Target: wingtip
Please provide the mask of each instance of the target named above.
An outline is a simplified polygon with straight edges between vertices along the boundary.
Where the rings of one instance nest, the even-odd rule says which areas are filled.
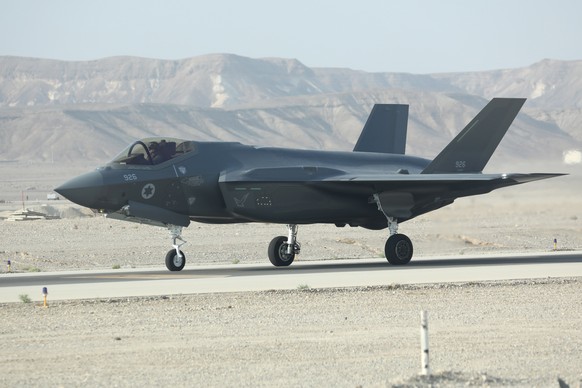
[[[540,180],[548,179],[563,176],[570,175],[566,173],[531,173],[529,174],[502,174],[520,183],[522,183]]]

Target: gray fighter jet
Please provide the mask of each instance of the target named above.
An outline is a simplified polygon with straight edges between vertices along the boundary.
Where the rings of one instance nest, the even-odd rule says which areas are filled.
[[[54,190],[77,204],[97,210],[111,218],[168,227],[173,247],[166,256],[166,267],[172,271],[180,271],[187,261],[180,248],[185,242],[181,237],[182,228],[188,226],[191,221],[205,223],[245,223],[254,222],[286,224],[288,235],[276,237],[268,245],[268,258],[274,266],[289,266],[300,251],[300,245],[297,239],[298,225],[321,223],[378,230],[388,228],[389,236],[385,245],[385,254],[389,264],[400,265],[407,264],[413,256],[413,245],[406,235],[397,233],[399,224],[420,215],[449,205],[457,198],[487,193],[499,188],[562,175],[541,173],[527,174],[510,173],[482,174],[483,169],[524,103],[525,99],[495,98],[432,160],[404,155],[408,114],[408,105],[375,105],[352,153],[251,146],[233,142],[206,142],[168,138],[148,138],[136,141],[103,167],[75,178]]]

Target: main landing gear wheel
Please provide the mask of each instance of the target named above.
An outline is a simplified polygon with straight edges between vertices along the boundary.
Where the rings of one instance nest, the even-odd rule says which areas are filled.
[[[184,254],[181,250],[178,256],[176,249],[172,249],[167,253],[165,261],[166,266],[168,270],[173,271],[180,271],[185,267],[186,259]]]
[[[385,247],[385,254],[387,259],[390,264],[395,265],[403,265],[409,263],[412,257],[413,253],[413,246],[411,241],[406,235],[402,234],[394,234],[388,238]]]
[[[271,263],[275,266],[289,266],[293,261],[295,257],[295,249],[293,249],[291,253],[288,253],[288,238],[284,236],[278,236],[273,239],[270,243],[268,249],[268,256]]]

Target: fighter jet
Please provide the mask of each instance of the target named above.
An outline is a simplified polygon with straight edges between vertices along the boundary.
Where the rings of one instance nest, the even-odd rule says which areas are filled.
[[[525,101],[517,98],[495,98],[432,160],[405,155],[406,132],[408,105],[376,105],[373,110],[352,152],[325,151],[252,146],[234,142],[206,142],[163,137],[141,139],[131,144],[110,162],[96,170],[72,179],[54,190],[76,204],[97,210],[111,218],[168,227],[174,247],[166,254],[165,263],[170,272],[184,269],[186,258],[180,248],[185,242],[181,236],[182,230],[192,222],[220,224],[261,222],[287,225],[287,235],[275,237],[268,246],[267,255],[273,266],[289,266],[301,250],[297,237],[299,225],[314,224],[359,227],[375,230],[388,229],[389,233],[385,246],[385,254],[389,264],[402,265],[409,263],[413,255],[413,244],[406,235],[398,233],[399,224],[418,216],[451,204],[458,198],[487,193],[500,188],[563,175],[546,173],[481,173]]]

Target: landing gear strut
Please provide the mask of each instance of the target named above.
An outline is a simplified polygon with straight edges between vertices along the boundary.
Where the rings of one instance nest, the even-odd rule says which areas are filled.
[[[268,249],[268,256],[271,263],[275,266],[288,266],[293,262],[295,255],[300,253],[300,245],[297,241],[297,236],[298,226],[294,224],[287,225],[288,231],[288,237],[282,236],[275,237],[270,243]]]
[[[185,255],[179,248],[187,242],[181,238],[182,228],[181,226],[171,225],[167,226],[171,236],[173,249],[169,251],[166,256],[165,263],[168,270],[173,271],[180,271],[184,268],[186,261]],[[176,244],[176,240],[180,240],[182,242],[180,244]]]
[[[385,247],[385,255],[389,263],[393,265],[402,265],[407,264],[411,260],[413,253],[413,246],[411,240],[406,235],[397,233],[398,225],[397,220],[392,217],[387,217],[388,221],[388,226],[391,235],[386,242]]]
[[[385,255],[388,262],[393,265],[404,265],[410,262],[413,254],[413,245],[410,239],[406,235],[397,233],[398,229],[398,219],[390,216],[384,211],[379,196],[375,193],[374,198],[379,210],[383,213],[387,220],[390,235],[385,244]]]

